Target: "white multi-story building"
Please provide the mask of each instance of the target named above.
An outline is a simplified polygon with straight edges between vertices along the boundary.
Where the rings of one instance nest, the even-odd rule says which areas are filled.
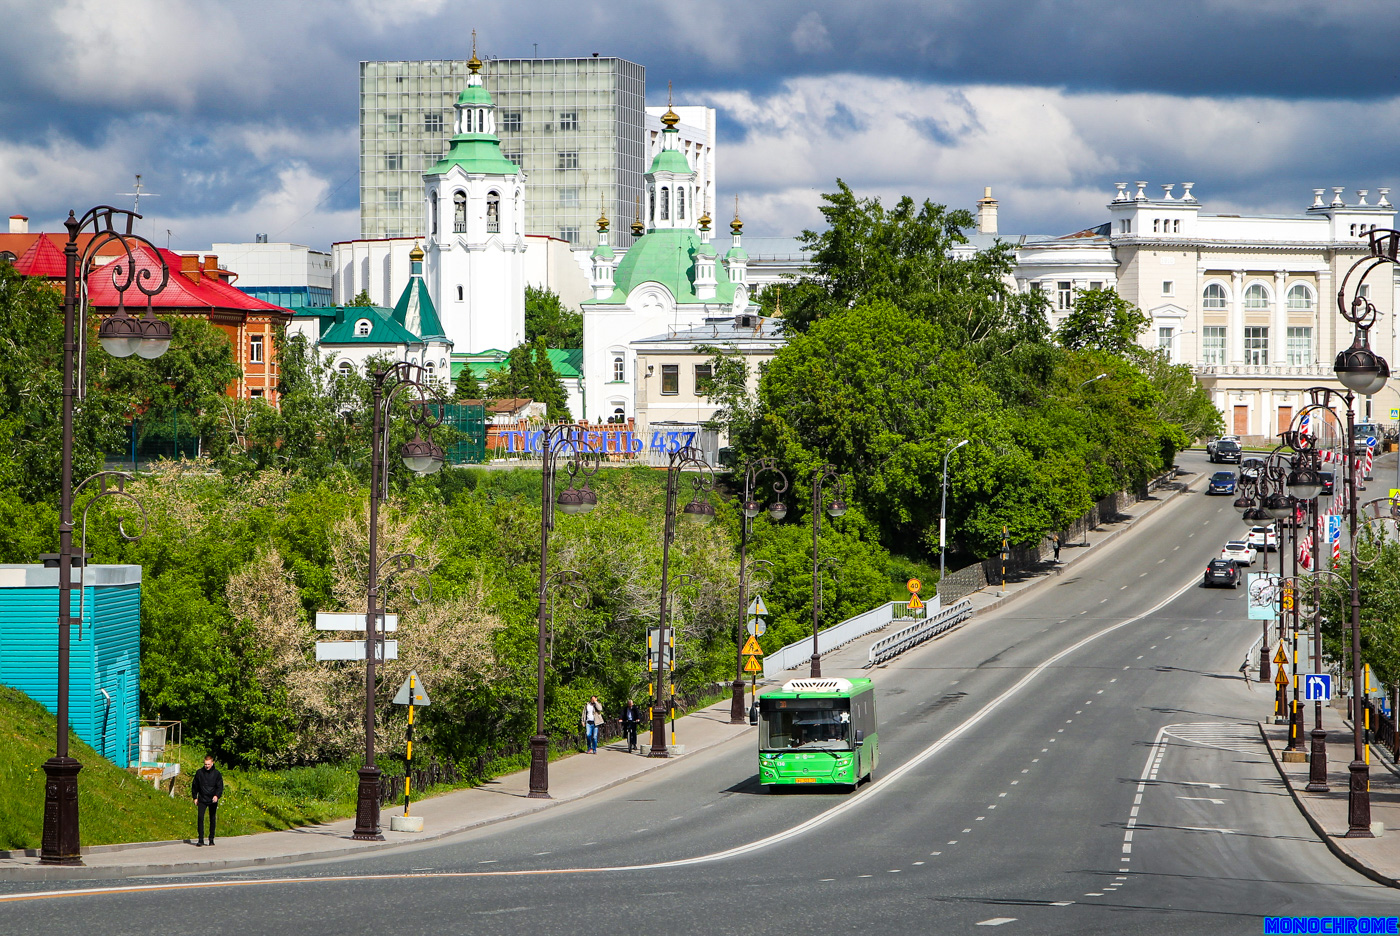
[[[254,243],[215,243],[208,252],[217,256],[223,267],[236,276],[232,283],[238,289],[257,298],[290,309],[331,306],[332,302],[332,256],[328,253],[297,244],[267,241],[265,235],[259,235]]]

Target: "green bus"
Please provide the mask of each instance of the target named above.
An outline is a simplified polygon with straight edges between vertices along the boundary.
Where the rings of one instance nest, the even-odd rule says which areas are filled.
[[[771,793],[784,784],[843,784],[853,789],[865,778],[872,779],[879,760],[875,695],[872,682],[865,678],[805,678],[788,681],[780,691],[760,696],[758,703],[760,782]]]

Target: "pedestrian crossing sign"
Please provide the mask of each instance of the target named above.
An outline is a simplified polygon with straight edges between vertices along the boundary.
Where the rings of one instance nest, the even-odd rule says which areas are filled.
[[[750,636],[744,646],[742,652],[743,654],[759,656],[763,655],[763,651],[755,637]]]
[[[762,665],[756,656],[749,656],[744,667],[744,671],[750,673],[757,673],[762,672]]]

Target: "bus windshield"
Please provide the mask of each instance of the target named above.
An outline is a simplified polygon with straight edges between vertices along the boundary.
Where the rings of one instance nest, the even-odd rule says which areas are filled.
[[[786,710],[763,712],[760,728],[760,749],[765,750],[851,750],[849,734],[850,712],[827,709],[784,709]]]

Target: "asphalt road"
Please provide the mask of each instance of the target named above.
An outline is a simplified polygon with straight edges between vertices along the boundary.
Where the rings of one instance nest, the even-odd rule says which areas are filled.
[[[1179,498],[1045,586],[872,672],[835,669],[858,662],[864,642],[824,659],[827,675],[871,675],[879,690],[881,761],[877,779],[854,794],[820,791],[771,796],[758,787],[753,734],[581,802],[423,846],[271,870],[130,881],[142,890],[45,898],[55,885],[9,885],[1,893],[32,893],[37,899],[0,903],[0,933],[49,933],[59,914],[83,933],[313,934],[382,931],[417,933],[778,933],[853,930],[886,933],[970,932],[981,923],[1020,933],[1258,933],[1263,914],[1392,914],[1398,895],[1343,867],[1312,834],[1285,792],[1253,725],[1272,704],[1265,687],[1250,687],[1236,673],[1258,627],[1245,619],[1244,591],[1200,589],[1204,565],[1241,527],[1228,499],[1193,493]],[[1183,467],[1208,471],[1203,458],[1187,453]]]

